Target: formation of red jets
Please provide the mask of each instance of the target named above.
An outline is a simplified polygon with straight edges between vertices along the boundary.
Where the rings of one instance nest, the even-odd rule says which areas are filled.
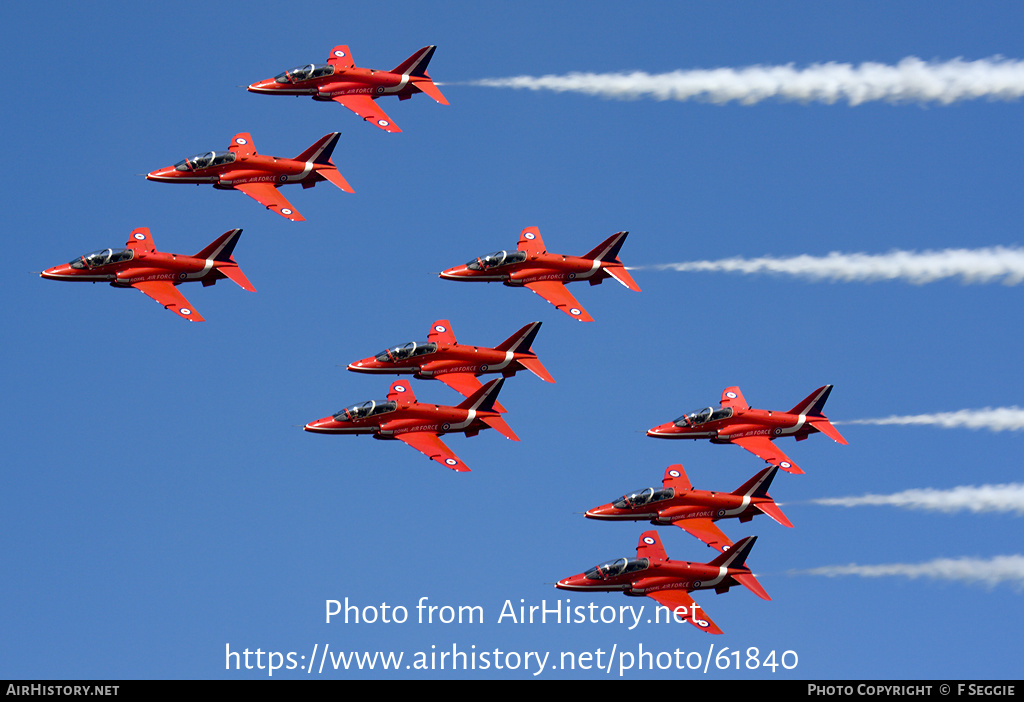
[[[737,386],[724,389],[719,408],[708,407],[647,430],[648,437],[698,439],[739,445],[770,464],[731,493],[694,489],[680,464],[667,467],[660,488],[648,487],[586,511],[586,518],[609,521],[648,521],[655,525],[676,525],[720,552],[708,563],[669,560],[655,530],[641,534],[634,558],[621,557],[555,583],[557,588],[581,591],[620,591],[628,596],[648,596],[705,632],[722,633],[688,593],[709,588],[720,593],[740,584],[762,599],[770,599],[745,562],[757,537],[747,536],[734,544],[714,523],[730,517],[744,523],[762,513],[788,528],[793,526],[767,492],[778,471],[804,472],[772,443],[786,435],[799,441],[818,431],[843,444],[847,443],[821,411],[833,387],[826,384],[786,413],[751,409]],[[347,365],[355,373],[404,375],[441,381],[466,398],[455,407],[419,402],[406,379],[394,380],[385,399],[363,401],[305,425],[305,431],[324,434],[370,434],[376,439],[401,441],[451,470],[467,472],[471,469],[439,438],[451,432],[473,436],[490,427],[514,442],[520,440],[502,416],[507,411],[496,401],[505,379],[524,369],[550,383],[556,382],[532,350],[542,322],[530,322],[494,348],[459,344],[446,318],[433,323],[426,341],[401,344]],[[249,291],[256,292],[232,256],[242,229],[229,230],[194,256],[157,252],[147,227],[133,230],[124,249],[101,249],[41,272],[43,279],[110,283],[113,287],[135,288],[187,321],[205,321],[176,287],[185,282],[200,282],[206,287],[226,278]],[[299,184],[305,189],[326,181],[349,193],[355,192],[330,159],[341,135],[335,131],[322,137],[293,159],[257,154],[251,134],[240,131],[225,150],[204,152],[146,174],[154,182],[208,184],[217,189],[240,191],[291,222],[305,219],[279,191],[282,185]],[[516,249],[494,252],[440,272],[442,280],[492,282],[529,289],[577,321],[594,321],[565,285],[579,280],[597,285],[610,277],[632,291],[641,290],[618,257],[628,232],[617,232],[580,257],[549,253],[537,226],[523,229]],[[337,45],[324,63],[303,65],[247,86],[252,93],[303,96],[336,102],[386,132],[402,131],[375,101],[388,94],[404,100],[423,92],[441,104],[449,104],[426,71],[436,46],[425,46],[390,72],[355,67],[348,45]],[[501,375],[484,383],[480,376]]]

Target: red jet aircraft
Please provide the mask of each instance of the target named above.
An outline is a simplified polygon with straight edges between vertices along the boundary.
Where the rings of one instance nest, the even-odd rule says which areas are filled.
[[[166,253],[156,251],[149,229],[144,227],[135,229],[123,250],[103,249],[80,256],[69,263],[50,268],[39,274],[45,279],[69,281],[108,282],[114,287],[138,289],[163,306],[189,321],[206,321],[191,306],[186,299],[175,287],[183,282],[200,281],[205,287],[227,277],[247,291],[256,291],[232,257],[232,253],[242,229],[235,229],[227,232],[194,256]]]
[[[449,104],[425,70],[437,46],[425,46],[392,71],[379,71],[355,67],[347,44],[333,48],[326,64],[309,64],[286,71],[271,79],[262,80],[248,86],[248,90],[255,93],[302,96],[309,95],[316,101],[336,101],[367,121],[388,132],[401,131],[375,101],[382,96],[397,95],[400,100],[409,99],[413,94],[424,92],[441,104]]]
[[[740,446],[766,461],[788,472],[800,474],[805,473],[772,443],[774,439],[783,436],[794,436],[798,442],[805,439],[812,433],[822,432],[837,442],[844,445],[848,443],[821,412],[832,389],[831,384],[819,388],[788,412],[775,412],[749,408],[737,386],[724,389],[719,410],[708,407],[683,416],[674,421],[651,428],[647,433],[649,437],[672,439],[709,439],[713,443],[732,443]]]
[[[464,265],[447,269],[439,274],[441,278],[451,280],[497,282],[513,287],[527,287],[567,314],[581,321],[594,321],[567,289],[564,283],[587,279],[591,285],[597,285],[611,276],[630,290],[641,291],[617,256],[628,232],[617,232],[581,258],[548,253],[537,227],[528,227],[522,231],[516,251],[499,251],[476,259]]]
[[[541,326],[541,322],[533,322],[523,327],[496,348],[481,347],[458,344],[448,320],[437,320],[432,326],[427,342],[411,342],[385,350],[372,357],[365,358],[348,365],[350,371],[370,373],[410,374],[419,379],[436,378],[467,398],[483,386],[477,377],[486,373],[500,373],[506,378],[525,368],[547,382],[555,382],[533,352],[531,346]],[[503,413],[503,408],[495,401],[495,409]]]
[[[241,191],[292,222],[305,220],[277,190],[283,184],[301,183],[304,189],[326,180],[349,193],[355,192],[330,159],[341,133],[327,134],[294,159],[257,155],[250,133],[238,133],[234,137],[228,151],[199,154],[183,160],[172,166],[156,170],[146,175],[147,179],[159,182],[203,184],[211,184],[217,189]]]
[[[712,589],[721,594],[737,584],[745,586],[762,599],[771,599],[744,563],[757,537],[750,536],[738,541],[734,548],[720,554],[708,564],[669,560],[656,532],[652,530],[643,533],[639,540],[635,558],[624,557],[603,563],[584,572],[558,581],[556,588],[579,591],[621,591],[628,596],[648,596],[669,609],[682,619],[709,633],[722,634],[721,630],[701,609],[687,593],[695,590]]]
[[[588,510],[584,516],[599,520],[650,520],[654,525],[674,524],[720,552],[732,548],[732,543],[714,523],[720,519],[737,518],[742,522],[749,522],[754,516],[764,513],[787,528],[793,526],[767,492],[778,469],[775,465],[766,467],[732,493],[694,490],[681,464],[666,468],[661,490],[651,487],[625,495],[614,502]]]
[[[397,439],[411,446],[430,458],[453,470],[462,471],[470,470],[438,437],[444,433],[461,432],[474,437],[481,430],[489,427],[497,430],[509,439],[519,442],[519,439],[493,406],[505,378],[501,378],[491,381],[458,406],[445,406],[418,402],[408,383],[400,380],[393,383],[386,401],[369,401],[346,408],[333,415],[309,423],[303,427],[306,431],[329,434],[370,434],[377,439]]]

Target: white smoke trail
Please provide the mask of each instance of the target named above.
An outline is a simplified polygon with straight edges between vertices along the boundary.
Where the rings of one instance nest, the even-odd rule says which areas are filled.
[[[855,575],[868,578],[896,576],[914,579],[925,578],[977,583],[981,583],[991,587],[1004,582],[1012,584],[1018,591],[1024,589],[1024,556],[1018,555],[994,557],[990,559],[965,558],[951,559],[943,558],[919,564],[895,564],[829,566],[806,570],[789,570],[790,575],[818,575],[828,577]]]
[[[1005,285],[1017,285],[1024,281],[1024,248],[998,246],[978,249],[950,249],[920,252],[896,250],[885,254],[846,254],[835,251],[820,257],[805,255],[783,258],[766,257],[754,258],[734,258],[674,263],[630,268],[639,269],[672,270],[683,272],[736,272],[746,274],[764,273],[789,275],[812,280],[861,281],[903,280],[915,284],[924,284],[947,278],[958,278],[965,284],[1001,282]]]
[[[810,65],[799,70],[792,64],[773,66],[754,65],[750,67],[685,70],[659,74],[639,72],[604,74],[573,72],[565,75],[523,76],[477,80],[470,84],[479,86],[582,93],[623,100],[646,98],[682,101],[694,99],[720,104],[736,101],[748,105],[772,98],[792,101],[834,103],[845,100],[852,106],[871,101],[937,103],[944,105],[967,99],[1013,100],[1024,96],[1024,61],[995,57],[968,62],[960,58],[944,62],[928,62],[909,56],[895,65],[867,62],[856,65],[830,62]]]
[[[891,416],[885,418],[833,421],[832,424],[887,425],[932,425],[948,428],[988,429],[992,431],[1018,431],[1024,429],[1024,409],[1016,406],[998,408],[968,409],[951,412],[903,416]]]
[[[888,495],[866,494],[858,497],[824,498],[810,501],[816,504],[831,506],[853,507],[860,506],[890,506],[950,513],[962,511],[968,511],[976,513],[997,512],[1014,512],[1019,516],[1024,514],[1024,484],[1010,484],[973,486],[960,486],[947,490],[941,490],[930,488],[908,490]]]

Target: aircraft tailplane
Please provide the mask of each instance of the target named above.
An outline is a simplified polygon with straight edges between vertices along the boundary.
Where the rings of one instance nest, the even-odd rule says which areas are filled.
[[[232,253],[242,230],[241,228],[228,231],[198,253],[195,257],[214,261],[216,270],[246,290],[252,292],[257,291],[241,270],[233,258]],[[214,284],[218,278],[214,277],[203,284]]]
[[[767,600],[771,599],[767,593],[756,578],[752,573],[738,574],[732,576],[735,580],[752,591],[756,595],[762,599]]]
[[[480,417],[483,422],[492,428],[498,431],[507,438],[514,441],[520,441],[519,437],[514,432],[504,419],[498,415]]]
[[[244,289],[251,292],[256,292],[254,287],[236,263],[228,265],[218,266],[217,270],[221,273]]]
[[[733,573],[728,574],[732,579],[751,590],[754,594],[763,599],[770,601],[770,597],[745,564],[746,559],[756,540],[757,536],[748,536],[738,542],[711,561],[709,565],[728,568],[732,570],[739,570],[747,572]]]
[[[534,355],[533,357],[526,357],[517,359],[520,364],[527,369],[543,380],[550,383],[556,382],[553,377],[543,365]]]
[[[619,265],[605,266],[604,271],[610,275],[627,288],[631,290],[639,292],[640,288],[624,266]]]
[[[413,79],[412,84],[422,92],[427,94],[437,102],[444,105],[450,104],[435,84],[427,77],[422,79]]]
[[[810,421],[811,426],[828,436],[838,443],[845,445],[849,443],[827,419],[813,420]]]
[[[333,165],[329,166],[321,166],[316,168],[317,173],[325,179],[344,191],[350,193],[354,193],[354,189]]]
[[[792,528],[794,526],[784,514],[776,503],[773,501],[771,502],[764,502],[756,503],[755,507],[770,517],[781,525]]]

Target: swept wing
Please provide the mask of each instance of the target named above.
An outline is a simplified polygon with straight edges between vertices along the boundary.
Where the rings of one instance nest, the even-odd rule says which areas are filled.
[[[453,470],[466,473],[470,470],[441,440],[436,433],[425,432],[406,432],[394,436],[398,439],[432,459]]]
[[[673,523],[721,553],[733,544],[714,523],[710,518],[679,519]]]
[[[272,183],[264,182],[254,182],[234,185],[233,187],[256,200],[269,209],[292,221],[305,221],[303,216],[296,211],[286,198],[282,195]]]
[[[138,289],[164,307],[174,312],[188,321],[205,321],[203,317],[193,309],[187,300],[169,280],[152,280],[133,283],[132,287]]]
[[[676,615],[692,624],[703,631],[714,634],[723,634],[722,630],[709,618],[704,610],[685,592],[681,590],[662,590],[646,594],[660,604],[673,611]]]
[[[525,283],[525,286],[567,314],[580,321],[590,322],[594,320],[561,282],[553,280],[544,280]]]
[[[336,96],[332,99],[370,123],[388,132],[393,133],[402,132],[391,119],[377,104],[370,95],[356,94]]]
[[[796,474],[804,474],[803,470],[791,461],[788,456],[778,449],[767,436],[749,436],[729,439],[731,443],[738,445],[764,460],[788,472]]]

